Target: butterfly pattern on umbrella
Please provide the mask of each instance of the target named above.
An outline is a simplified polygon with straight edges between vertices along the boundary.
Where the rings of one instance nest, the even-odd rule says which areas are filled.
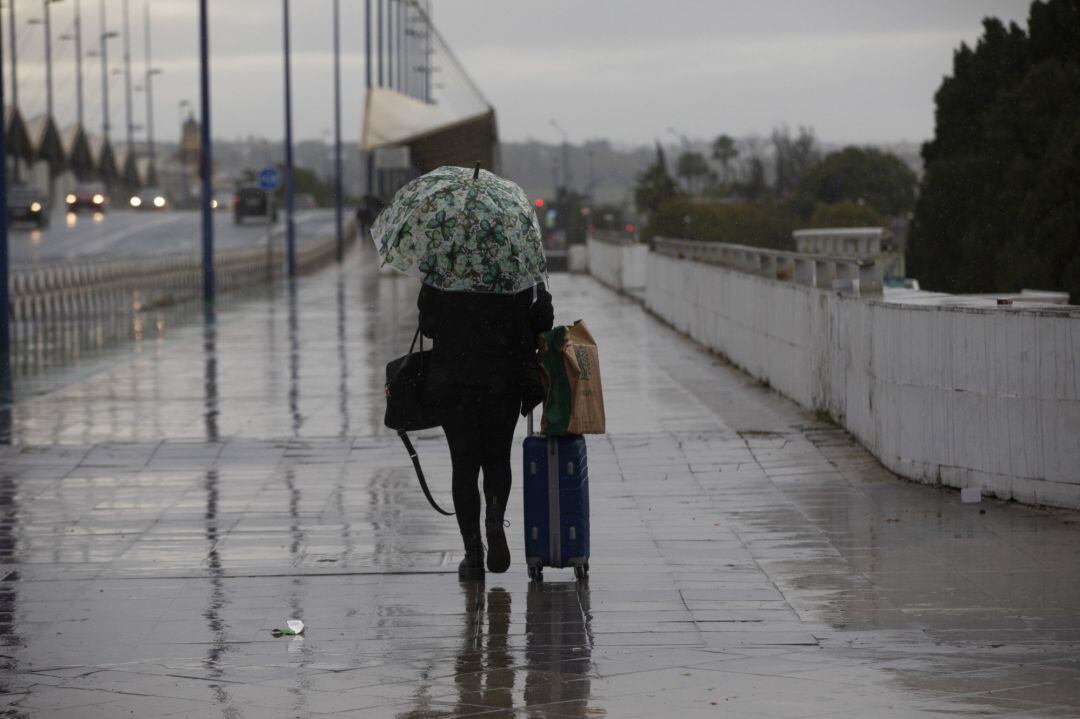
[[[456,167],[442,167],[414,180],[401,189],[373,225],[372,235],[384,264],[416,277],[426,284],[448,291],[515,293],[547,280],[547,269],[538,221],[527,196],[516,184],[489,172]]]

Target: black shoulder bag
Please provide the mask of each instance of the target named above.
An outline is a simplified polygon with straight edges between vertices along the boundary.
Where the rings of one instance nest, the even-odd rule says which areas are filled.
[[[406,432],[433,428],[440,424],[429,408],[424,407],[423,394],[432,350],[424,350],[422,333],[418,327],[407,355],[387,363],[385,389],[387,404],[384,423],[388,428],[396,430],[411,459],[424,495],[435,510],[444,515],[451,516],[455,513],[443,509],[435,502],[429,490],[416,452]],[[420,343],[420,352],[415,351],[418,339]]]

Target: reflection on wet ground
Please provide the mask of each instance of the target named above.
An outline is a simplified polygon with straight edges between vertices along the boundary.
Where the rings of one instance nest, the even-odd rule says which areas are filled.
[[[359,251],[346,266],[170,327],[152,351],[115,356],[93,373],[81,371],[16,404],[10,420],[15,446],[0,450],[0,717],[168,716],[173,717],[748,717],[1075,716],[1080,714],[1080,538],[1075,515],[994,502],[963,506],[956,493],[900,482],[847,437],[725,366],[587,278],[556,278],[558,320],[588,319],[603,352],[610,435],[589,438],[594,551],[589,584],[553,569],[543,585],[530,585],[521,562],[482,585],[455,580],[460,550],[454,522],[431,514],[397,440],[382,430],[382,365],[406,345],[415,323],[415,284],[375,273],[369,253]],[[437,495],[448,498],[449,459],[437,431],[416,440]],[[521,560],[520,501],[515,492],[509,509],[511,550]],[[308,625],[302,638],[270,636],[291,617]]]

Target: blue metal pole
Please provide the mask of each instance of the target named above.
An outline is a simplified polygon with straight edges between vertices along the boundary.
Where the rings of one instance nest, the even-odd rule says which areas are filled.
[[[384,23],[383,16],[384,0],[377,0],[377,51],[378,59],[378,86],[383,88],[384,82],[384,47],[383,43]]]
[[[372,0],[365,0],[365,86],[368,91],[372,89],[373,81],[372,25]],[[373,195],[374,179],[374,167],[372,154],[368,151],[366,159],[366,195]]]
[[[293,146],[292,111],[290,28],[289,0],[283,0],[284,28],[284,71],[285,113],[285,193],[287,257],[287,273],[289,277],[295,277],[296,271],[294,204],[294,169]]]
[[[386,30],[387,36],[387,86],[392,89],[396,87],[395,76],[395,54],[394,31],[395,20],[394,13],[393,0],[386,0],[387,4]]]
[[[13,392],[11,370],[11,342],[10,303],[7,204],[6,200],[0,202],[0,403],[12,402]],[[6,118],[3,71],[0,67],[0,195],[7,198],[7,177]],[[0,63],[3,57],[3,40],[2,17],[0,17]]]
[[[399,90],[407,94],[406,82],[407,78],[405,74],[406,52],[407,35],[406,34],[406,19],[405,4],[402,0],[398,0],[397,11],[398,58],[397,63],[397,85]]]
[[[341,112],[340,34],[340,0],[334,0],[334,73],[335,95],[335,202],[336,239],[336,257],[338,262],[342,261],[344,256],[343,189],[342,127]]]
[[[202,185],[201,201],[202,223],[203,297],[208,306],[213,304],[215,300],[214,245],[212,209],[211,204],[213,197],[212,174],[211,118],[210,95],[208,17],[207,0],[200,0],[200,15],[199,22],[201,63],[200,74],[201,96],[201,126],[200,165]]]

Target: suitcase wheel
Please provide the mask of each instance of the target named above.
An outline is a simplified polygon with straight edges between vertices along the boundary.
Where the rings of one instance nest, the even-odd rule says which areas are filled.
[[[540,582],[543,580],[542,571],[542,566],[538,565],[528,565],[528,573],[530,580]]]
[[[589,566],[587,561],[586,563],[575,565],[574,568],[574,573],[577,580],[582,581],[586,580],[588,577]]]

